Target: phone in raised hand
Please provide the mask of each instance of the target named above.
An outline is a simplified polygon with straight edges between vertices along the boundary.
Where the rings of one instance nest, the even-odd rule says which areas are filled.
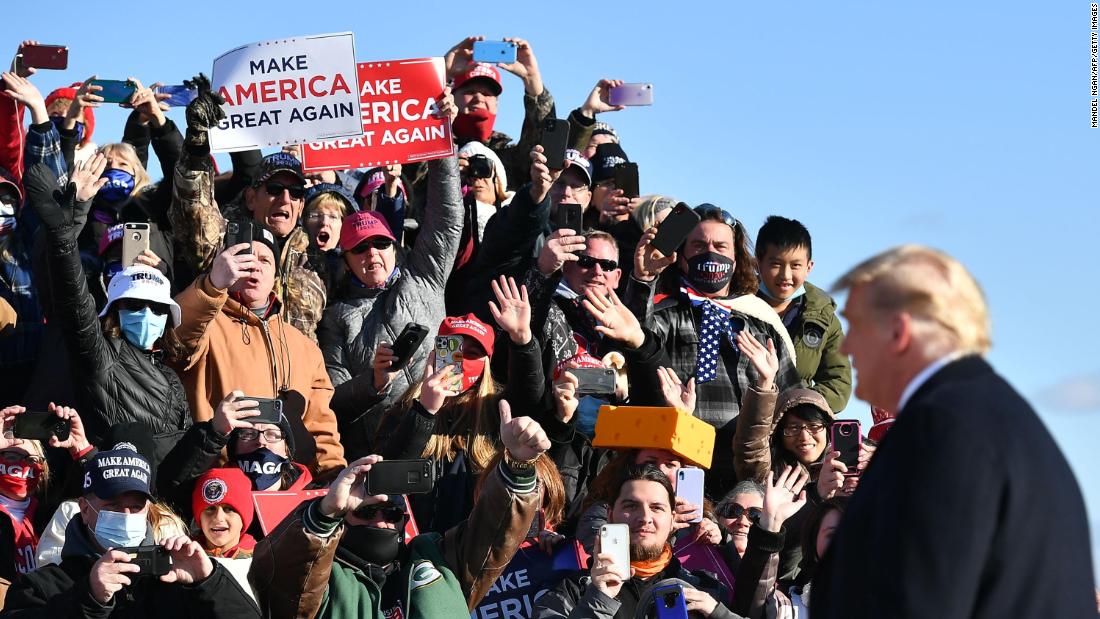
[[[630,565],[630,533],[629,526],[625,524],[603,524],[600,529],[600,553],[611,555],[613,563],[621,568],[623,574],[629,575]]]

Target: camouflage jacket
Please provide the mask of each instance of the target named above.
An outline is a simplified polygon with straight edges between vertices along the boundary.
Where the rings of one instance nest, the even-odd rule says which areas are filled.
[[[169,215],[182,259],[198,273],[209,271],[215,257],[222,251],[226,222],[242,218],[246,212],[240,198],[229,203],[222,213],[213,197],[213,171],[208,160],[199,161],[184,156],[175,169],[172,202]],[[284,316],[290,324],[315,341],[317,325],[322,316],[327,300],[325,261],[311,249],[307,233],[300,225],[287,238],[283,239],[277,278],[274,291],[282,303]]]

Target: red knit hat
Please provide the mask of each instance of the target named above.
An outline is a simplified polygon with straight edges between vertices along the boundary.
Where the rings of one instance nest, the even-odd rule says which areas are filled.
[[[50,93],[45,100],[45,104],[48,109],[53,102],[59,99],[75,100],[76,96],[77,90],[83,83],[78,82],[67,88],[59,88]],[[84,124],[84,132],[80,144],[82,146],[90,142],[95,126],[94,108],[88,107],[83,108]]]
[[[254,506],[252,498],[252,484],[248,477],[237,467],[211,469],[197,479],[192,494],[192,511],[194,519],[198,522],[201,514],[207,507],[219,505],[228,505],[240,515],[243,523],[242,534],[250,527],[254,516]]]

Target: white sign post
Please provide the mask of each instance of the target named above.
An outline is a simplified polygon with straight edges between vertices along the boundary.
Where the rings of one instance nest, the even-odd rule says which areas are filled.
[[[227,100],[223,108],[228,116],[209,132],[213,152],[228,152],[363,135],[358,86],[353,33],[347,32],[253,43],[230,51],[215,59],[212,72],[212,86]]]

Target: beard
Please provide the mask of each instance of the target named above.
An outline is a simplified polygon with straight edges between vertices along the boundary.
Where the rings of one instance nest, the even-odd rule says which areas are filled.
[[[648,546],[637,544],[630,544],[630,556],[631,562],[648,562],[653,561],[661,557],[665,547],[665,543],[655,543]]]

